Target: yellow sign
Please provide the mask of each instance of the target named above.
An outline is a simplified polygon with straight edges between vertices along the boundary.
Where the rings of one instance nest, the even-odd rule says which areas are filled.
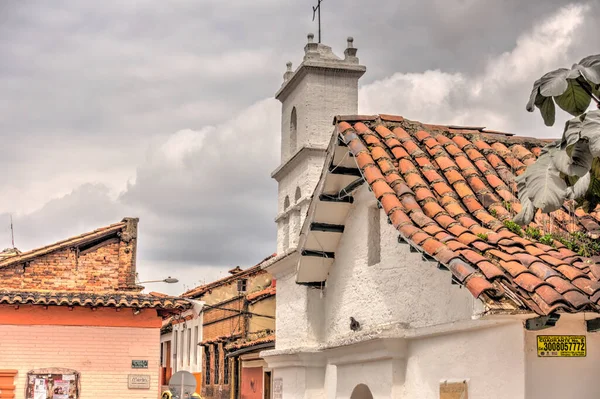
[[[587,353],[586,340],[586,336],[582,335],[539,335],[537,338],[537,347],[538,357],[585,357]]]

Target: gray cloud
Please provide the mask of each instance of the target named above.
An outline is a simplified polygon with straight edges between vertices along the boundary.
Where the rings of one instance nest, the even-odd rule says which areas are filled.
[[[229,266],[254,264],[275,249],[276,184],[268,177],[279,161],[279,105],[270,96],[279,88],[286,61],[300,62],[307,31],[317,31],[310,19],[312,2],[263,0],[255,1],[179,1],[161,4],[154,1],[92,3],[66,0],[54,2],[25,1],[0,4],[0,139],[2,143],[0,166],[4,173],[0,210],[0,242],[9,243],[8,212],[14,213],[18,246],[25,250],[131,216],[140,216],[140,275],[144,279],[176,274],[189,285],[219,277]],[[534,30],[568,1],[416,0],[405,2],[382,0],[369,7],[359,0],[327,0],[323,5],[324,41],[341,54],[348,34],[354,36],[361,60],[369,69],[361,83],[361,112],[395,112],[410,118],[436,122],[483,124],[491,128],[517,130],[522,134],[547,135],[538,116],[525,113],[524,106],[532,80],[547,69],[565,65],[598,50],[598,6],[590,2],[574,34],[560,33],[572,42],[552,43]],[[159,288],[175,293],[183,288],[181,284]]]

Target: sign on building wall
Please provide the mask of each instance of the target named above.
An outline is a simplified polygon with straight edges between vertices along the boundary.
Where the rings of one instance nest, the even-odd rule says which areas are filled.
[[[147,369],[148,367],[148,360],[132,360],[131,363],[131,368],[134,369]]]
[[[276,378],[274,379],[273,380],[273,399],[282,399],[283,395],[283,382],[282,378]]]
[[[33,370],[27,373],[25,399],[78,399],[80,390],[79,381],[79,372],[68,369],[50,368],[48,369],[41,369]]]
[[[131,389],[149,389],[150,387],[150,375],[142,374],[129,374],[128,377],[128,388]]]
[[[467,381],[461,382],[442,382],[440,385],[440,399],[468,399],[468,390]]]
[[[585,357],[587,353],[586,339],[586,335],[537,335],[537,347],[538,357]]]

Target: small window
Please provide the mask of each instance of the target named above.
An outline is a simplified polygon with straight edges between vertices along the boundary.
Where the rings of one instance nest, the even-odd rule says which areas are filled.
[[[188,328],[187,339],[187,364],[189,367],[192,356],[192,349],[191,334],[191,328]]]
[[[230,368],[229,362],[229,358],[226,351],[224,351],[224,357],[223,364],[224,362],[223,379],[223,383],[224,385],[228,385],[229,383],[229,378],[230,372],[229,368]]]
[[[368,213],[368,239],[367,243],[368,263],[369,266],[374,265],[380,262],[381,257],[380,226],[380,209],[377,207],[370,207]]]
[[[290,118],[290,154],[292,155],[296,151],[297,143],[297,114],[296,109],[297,108],[293,107]]]
[[[237,281],[237,284],[238,292],[243,293],[247,291],[247,279],[241,279]]]
[[[288,209],[290,205],[290,201],[289,196],[286,196],[284,200],[284,210],[287,210]]]
[[[214,369],[214,384],[219,384],[220,372],[220,353],[218,344],[214,344],[214,356],[215,360]]]
[[[195,326],[194,329],[194,342],[193,340],[194,347],[193,347],[194,363],[196,365],[198,365],[198,334],[199,330],[198,326]]]
[[[301,196],[301,191],[299,187],[297,187],[295,193],[295,203],[296,203],[300,200]]]
[[[205,365],[205,385],[210,385],[211,383],[211,378],[210,369],[211,365],[210,358],[210,348],[207,344],[205,347],[204,345]]]
[[[179,358],[180,364],[183,368],[184,363],[185,351],[185,330],[184,328],[181,332],[180,343],[180,354]]]

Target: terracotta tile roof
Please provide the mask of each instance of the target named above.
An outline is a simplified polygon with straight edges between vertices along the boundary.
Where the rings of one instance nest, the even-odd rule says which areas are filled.
[[[251,340],[239,340],[232,343],[226,346],[228,351],[232,351],[250,347],[257,345],[266,343],[275,342],[275,337],[274,333],[269,335],[265,336]]]
[[[210,290],[221,285],[229,283],[234,281],[244,276],[247,276],[262,271],[261,266],[263,263],[276,256],[276,254],[274,253],[264,259],[256,265],[244,270],[243,270],[238,266],[228,272],[236,273],[231,275],[207,284],[193,288],[194,289],[189,290],[182,294],[182,297],[191,298],[198,297]]]
[[[0,290],[0,304],[19,305],[34,304],[32,305],[75,306],[104,307],[147,308],[152,308],[160,310],[184,310],[192,306],[187,300],[176,297],[158,297],[131,292],[119,292],[101,293],[79,292],[22,291],[4,290]]]
[[[276,286],[272,285],[270,285],[270,286],[262,290],[251,293],[246,296],[246,299],[251,302],[260,299],[271,296],[276,295]]]
[[[126,218],[122,222],[116,223],[79,235],[67,239],[39,248],[25,252],[11,253],[12,256],[6,256],[0,257],[0,268],[1,268],[28,261],[35,258],[61,249],[79,245],[89,242],[92,242],[113,235],[127,227]]]
[[[519,137],[506,133],[487,131],[483,128],[428,125],[394,116],[382,115],[362,117],[336,117],[337,132],[353,156],[362,174],[393,225],[400,233],[400,238],[437,261],[452,272],[455,281],[467,287],[472,294],[492,302],[512,301],[519,308],[545,315],[555,311],[577,312],[587,310],[600,311],[600,260],[581,257],[557,241],[550,247],[530,238],[525,238],[509,230],[504,223],[520,210],[514,177],[524,172],[527,166],[533,163],[548,140]],[[564,208],[546,216],[538,213],[535,220],[538,227],[556,232],[571,232],[576,230],[596,237],[600,232],[600,213],[597,209],[589,214],[579,209],[575,213],[565,204]]]

